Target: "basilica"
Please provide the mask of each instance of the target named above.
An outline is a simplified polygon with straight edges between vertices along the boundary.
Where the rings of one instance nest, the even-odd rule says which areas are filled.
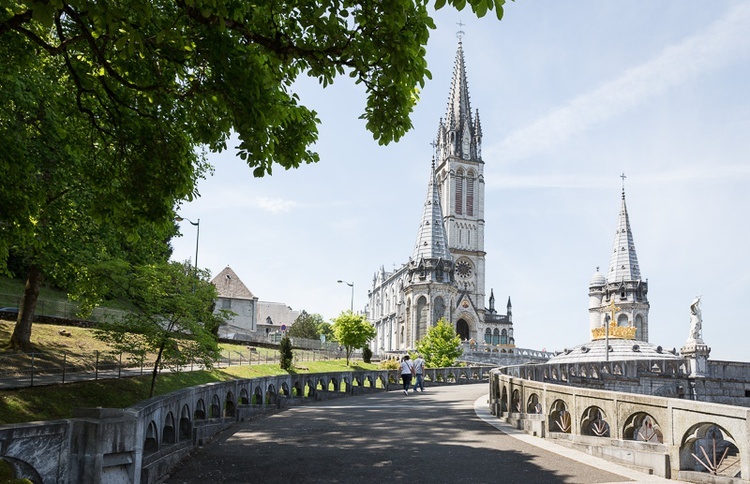
[[[509,352],[514,346],[511,302],[509,297],[504,315],[496,312],[494,294],[490,290],[489,307],[485,307],[485,253],[484,249],[485,217],[484,163],[481,152],[482,132],[478,111],[472,113],[462,44],[459,39],[446,115],[439,123],[435,149],[429,171],[426,197],[414,247],[408,262],[390,272],[381,267],[374,275],[372,288],[368,293],[367,317],[377,330],[377,336],[371,343],[371,349],[378,354],[411,350],[441,318],[447,320],[464,341],[489,345]]]

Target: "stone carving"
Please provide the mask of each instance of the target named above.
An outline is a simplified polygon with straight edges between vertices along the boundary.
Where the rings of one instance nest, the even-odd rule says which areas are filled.
[[[700,305],[701,300],[701,296],[696,296],[690,306],[690,333],[688,341],[701,341],[702,321],[702,313]]]

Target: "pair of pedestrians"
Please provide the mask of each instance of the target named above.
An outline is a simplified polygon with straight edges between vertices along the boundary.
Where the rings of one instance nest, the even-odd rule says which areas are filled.
[[[415,377],[414,392],[416,393],[418,386],[424,393],[424,383],[423,376],[425,365],[424,359],[422,357],[419,353],[417,357],[413,362],[410,359],[409,355],[405,355],[402,359],[400,366],[400,370],[404,394],[408,396],[408,391],[413,377]]]

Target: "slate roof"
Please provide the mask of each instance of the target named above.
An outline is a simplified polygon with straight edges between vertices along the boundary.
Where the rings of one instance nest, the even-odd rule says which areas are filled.
[[[623,339],[609,339],[609,345],[612,349],[609,353],[609,361],[656,360],[682,360],[682,357],[662,347],[648,342]],[[563,351],[549,360],[547,364],[565,364],[595,362],[601,362],[606,360],[605,345],[605,339],[588,342]]]
[[[255,299],[255,297],[252,293],[244,284],[232,269],[228,266],[223,270],[211,281],[217,289],[219,298],[236,299]]]

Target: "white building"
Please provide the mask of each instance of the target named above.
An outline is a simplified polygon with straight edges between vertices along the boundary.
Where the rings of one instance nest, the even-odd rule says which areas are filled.
[[[484,211],[485,203],[484,162],[481,155],[482,132],[478,111],[472,114],[462,44],[459,40],[446,117],[439,122],[434,159],[429,174],[427,195],[414,249],[408,262],[391,273],[381,267],[374,276],[367,309],[368,317],[377,330],[377,336],[370,346],[375,353],[414,349],[417,341],[425,336],[428,329],[444,318],[450,322],[463,340],[482,342],[511,348],[514,344],[510,298],[507,305],[508,314],[498,314],[494,307],[494,294],[490,298],[490,308],[485,308],[485,290]]]
[[[217,289],[218,295],[216,310],[223,309],[231,310],[235,314],[220,331],[223,337],[233,338],[239,334],[255,334],[259,336],[265,336],[275,333],[280,333],[284,329],[288,329],[296,320],[301,312],[294,310],[285,303],[264,301],[259,301],[245,285],[231,268],[227,266],[211,281]]]

